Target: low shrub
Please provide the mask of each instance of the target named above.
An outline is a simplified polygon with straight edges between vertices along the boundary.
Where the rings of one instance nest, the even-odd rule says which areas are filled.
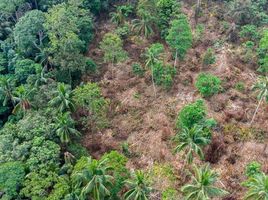
[[[135,75],[139,76],[143,76],[145,71],[141,64],[139,63],[133,63],[132,66],[132,70]]]
[[[220,91],[221,87],[221,81],[218,77],[211,74],[208,74],[203,73],[199,74],[195,83],[195,86],[201,94],[201,95],[205,97],[209,97],[215,94],[216,94]]]
[[[195,102],[187,105],[183,107],[181,111],[179,112],[176,123],[176,127],[178,128],[185,127],[190,128],[195,124],[200,123],[204,121],[207,113],[204,102],[204,101],[200,99]]]
[[[215,63],[216,62],[216,58],[215,53],[212,48],[208,48],[206,52],[204,53],[203,58],[203,65],[210,65]]]

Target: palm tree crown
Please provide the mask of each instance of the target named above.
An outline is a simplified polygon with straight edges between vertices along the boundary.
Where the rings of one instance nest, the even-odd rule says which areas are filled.
[[[107,174],[107,171],[111,169],[110,167],[107,167],[107,160],[97,161],[99,160],[94,160],[90,158],[88,158],[88,165],[85,169],[72,175],[75,183],[75,188],[79,188],[82,187],[82,188],[79,199],[83,200],[88,199],[88,195],[90,195],[91,199],[96,200],[104,200],[104,198],[110,195],[109,187],[113,184],[112,183],[113,177]]]
[[[244,199],[247,200],[268,200],[268,176],[263,173],[259,173],[261,174],[258,174],[249,178],[245,183],[244,181],[244,186],[248,187],[249,189]]]
[[[74,122],[71,117],[69,112],[66,113],[62,114],[61,114],[57,117],[56,122],[56,133],[59,137],[62,143],[69,143],[70,141],[71,136],[80,136],[80,132],[75,129],[74,126]]]
[[[253,89],[258,91],[259,92],[258,96],[259,102],[256,109],[254,113],[251,121],[250,124],[252,124],[258,111],[259,107],[261,104],[264,98],[268,103],[268,77],[260,77],[257,82],[254,86]]]
[[[210,169],[209,165],[202,166],[204,167],[199,168],[196,166],[193,167],[194,173],[191,180],[193,180],[191,184],[188,184],[182,187],[181,190],[184,194],[185,196],[185,200],[208,200],[212,198],[213,197],[217,197],[224,196],[228,194],[228,192],[222,189],[215,187],[214,185],[217,180],[218,175],[213,171]]]
[[[58,106],[59,110],[59,111],[63,112],[68,111],[73,111],[74,109],[74,104],[72,98],[72,93],[70,87],[63,83],[59,83],[58,86],[57,92],[56,96],[49,102],[54,106]]]
[[[14,85],[13,85],[11,80],[5,77],[1,77],[0,82],[0,94],[4,96],[3,106],[6,106],[11,100],[12,102],[13,104],[13,95],[12,93],[14,89]]]
[[[194,125],[193,127],[189,129],[190,128],[184,127],[182,130],[177,136],[176,140],[177,139],[179,143],[175,150],[176,153],[182,151],[183,149],[186,153],[186,158],[188,163],[192,163],[193,159],[193,155],[196,154],[202,159],[204,158],[202,147],[208,144],[209,144],[210,140],[205,136],[203,131],[203,127],[198,125]]]
[[[13,100],[16,105],[15,106],[13,109],[12,113],[16,114],[19,111],[23,111],[24,113],[32,107],[31,103],[29,99],[30,98],[30,94],[32,93],[34,89],[29,90],[29,91],[22,85],[18,87],[17,88],[14,93]]]
[[[127,192],[124,194],[124,198],[127,200],[148,200],[148,197],[150,193],[151,189],[147,184],[146,182],[146,178],[143,172],[141,171],[137,171],[134,175],[133,179],[125,181],[126,186],[129,188]]]

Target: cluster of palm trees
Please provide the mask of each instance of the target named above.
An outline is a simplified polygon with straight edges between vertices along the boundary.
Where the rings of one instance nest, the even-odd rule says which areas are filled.
[[[113,169],[109,166],[108,159],[98,160],[92,159],[91,157],[87,157],[85,163],[82,165],[86,166],[81,170],[73,172],[71,176],[72,186],[72,192],[67,195],[66,199],[86,200],[89,196],[95,200],[102,200],[107,198],[111,194],[110,190],[113,186],[114,177],[110,173]],[[153,190],[147,185],[145,174],[141,171],[137,171],[133,173],[131,178],[124,181],[124,184],[126,188],[124,195],[124,199],[129,200],[148,200],[150,191]]]
[[[146,38],[153,34],[153,24],[154,26],[152,15],[142,9],[140,9],[138,13],[137,11],[137,14],[139,18],[132,20],[132,30],[136,31],[138,34],[143,36]],[[112,22],[118,25],[122,25],[126,22],[126,18],[128,15],[128,13],[125,13],[123,9],[119,6],[118,8],[117,6],[116,12],[113,12],[110,14]]]

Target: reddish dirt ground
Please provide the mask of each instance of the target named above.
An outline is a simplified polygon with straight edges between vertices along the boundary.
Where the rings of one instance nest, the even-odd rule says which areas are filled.
[[[239,184],[245,180],[244,171],[246,165],[251,161],[255,160],[263,164],[263,170],[268,172],[268,148],[264,148],[268,141],[267,137],[268,123],[268,105],[262,105],[251,128],[248,126],[257,104],[256,95],[251,89],[257,77],[255,71],[237,59],[234,52],[237,52],[237,45],[233,45],[225,41],[223,45],[216,50],[216,63],[206,68],[203,68],[201,55],[217,40],[224,38],[220,30],[215,28],[220,26],[218,20],[210,13],[211,8],[205,10],[204,17],[200,17],[200,22],[204,23],[206,27],[205,36],[202,41],[189,51],[185,60],[179,62],[177,66],[178,72],[176,76],[173,88],[168,92],[157,86],[156,97],[154,94],[149,72],[142,78],[134,76],[131,69],[131,63],[140,61],[145,47],[149,45],[151,41],[146,41],[140,45],[135,44],[129,38],[125,43],[124,49],[128,51],[129,59],[125,62],[114,66],[102,63],[102,53],[97,45],[105,33],[116,28],[106,20],[101,21],[97,26],[96,38],[89,48],[88,56],[94,59],[100,68],[98,80],[104,96],[111,100],[109,117],[110,127],[98,133],[85,133],[83,143],[94,157],[98,157],[105,152],[114,149],[121,150],[121,143],[128,142],[130,151],[136,155],[128,160],[128,168],[136,168],[149,169],[155,162],[162,163],[168,163],[172,165],[179,176],[183,166],[183,155],[173,155],[174,143],[170,140],[175,134],[174,126],[177,114],[183,106],[202,97],[195,88],[193,83],[200,71],[209,72],[220,77],[223,82],[223,92],[205,100],[209,117],[216,119],[219,125],[215,133],[221,138],[224,151],[216,155],[218,161],[211,166],[220,174],[221,185],[231,193],[229,199],[241,199],[245,191]],[[193,14],[190,5],[184,5],[183,9],[188,15],[192,22],[194,28]],[[239,92],[234,87],[237,82],[243,82],[245,86],[245,91]],[[243,140],[237,139],[239,132],[246,135]],[[173,64],[170,53],[167,52],[168,61]],[[85,81],[91,81],[93,77],[85,77]],[[197,158],[193,163],[201,163]],[[222,149],[216,149],[210,152],[220,151]],[[249,135],[258,133],[259,135]],[[239,127],[236,129],[230,127]]]

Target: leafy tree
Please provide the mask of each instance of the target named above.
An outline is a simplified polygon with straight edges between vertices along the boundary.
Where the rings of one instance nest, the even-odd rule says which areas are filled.
[[[0,9],[3,16],[8,19],[8,18],[12,18],[15,22],[19,19],[20,15],[20,14],[18,10],[21,5],[22,5],[27,1],[23,0],[0,0]],[[13,14],[15,14],[15,18],[14,19]]]
[[[2,199],[8,199],[17,198],[18,196],[19,189],[21,186],[24,179],[25,173],[24,168],[22,163],[18,162],[8,162],[0,164],[0,191],[4,193],[4,194],[2,197]]]
[[[117,63],[123,61],[127,58],[127,54],[123,49],[123,43],[119,36],[115,34],[111,33],[108,33],[104,35],[103,39],[100,44],[100,47],[101,49],[104,53],[104,61],[107,62],[111,62],[112,64]]]
[[[267,103],[268,101],[268,77],[259,77],[258,81],[257,82],[254,86],[253,89],[258,91],[259,92],[258,96],[258,100],[259,100],[258,104],[254,113],[252,119],[250,123],[250,125],[252,124],[255,118],[260,106],[264,99],[265,99]]]
[[[59,4],[64,2],[66,0],[33,0],[34,2],[34,3],[35,8],[39,9],[38,8],[43,11],[46,11],[51,8],[55,5]]]
[[[102,156],[100,160],[107,160],[106,165],[110,166],[112,169],[111,173],[114,178],[114,182],[110,192],[111,192],[111,199],[121,199],[118,197],[118,193],[122,190],[124,186],[124,182],[129,176],[129,172],[127,168],[126,169],[127,160],[128,160],[125,156],[121,154],[116,151],[112,151],[108,153],[106,153]]]
[[[236,24],[241,25],[252,24],[260,26],[267,23],[268,19],[266,2],[261,0],[236,0],[229,3],[229,15],[235,20]]]
[[[34,56],[36,52],[38,52],[41,47],[42,49],[43,43],[43,41],[46,36],[45,30],[43,25],[45,22],[45,16],[43,12],[38,10],[33,10],[28,12],[22,17],[20,19],[16,24],[14,30],[14,34],[15,44],[16,44],[19,51],[22,55],[30,56]]]
[[[101,91],[99,87],[96,83],[86,83],[88,84],[84,85],[78,87],[74,89],[73,94],[73,99],[76,105],[81,107],[85,109],[88,113],[86,117],[86,122],[90,121],[90,128],[94,128],[101,129],[107,125],[107,119],[106,117],[108,105],[108,101],[104,98],[102,96]]]
[[[48,196],[50,192],[51,188],[53,188],[53,185],[57,182],[58,176],[55,172],[50,171],[43,169],[43,170],[31,172],[28,174],[27,175],[25,181],[23,182],[23,186],[24,186],[20,192],[20,195],[27,198],[35,200],[39,200],[46,199]]]
[[[244,186],[248,188],[248,190],[244,198],[246,200],[253,200],[257,199],[262,200],[267,200],[268,198],[268,176],[263,173],[259,173],[261,174],[257,174],[254,176],[249,177],[247,181],[243,183]]]
[[[69,1],[66,3],[59,4],[50,9],[46,15],[46,20],[45,27],[47,31],[48,37],[50,41],[50,46],[47,51],[52,55],[52,60],[53,64],[63,69],[67,69],[69,71],[69,75],[72,71],[79,70],[84,70],[85,64],[85,57],[81,54],[86,48],[87,44],[92,37],[92,19],[90,14],[85,10],[80,8],[82,2],[78,1]]]
[[[65,199],[65,195],[66,197],[69,193],[71,188],[70,187],[70,181],[68,176],[60,176],[57,181],[57,183],[53,186],[53,190],[51,191],[49,195],[46,199],[47,200],[64,199]]]
[[[15,76],[20,83],[24,84],[29,76],[33,74],[35,74],[37,66],[38,67],[40,67],[40,65],[36,63],[32,60],[28,59],[23,59],[21,60],[17,60],[16,64],[15,65]]]
[[[184,127],[191,128],[194,124],[198,124],[204,121],[207,112],[203,100],[197,100],[197,101],[191,104],[189,104],[183,107],[179,113],[178,116],[177,120],[176,125],[177,128]]]
[[[41,136],[42,137],[36,137],[31,141],[32,145],[29,153],[29,157],[26,162],[26,166],[30,168],[29,169],[33,171],[34,170],[44,169],[48,171],[51,170],[57,169],[59,165],[59,161],[60,149],[59,145],[52,141],[48,140]]]
[[[75,183],[75,188],[82,188],[79,198],[82,199],[86,199],[90,195],[92,199],[96,200],[100,200],[107,196],[110,196],[110,192],[109,187],[111,186],[113,177],[109,175],[108,176],[108,171],[110,168],[106,166],[106,164],[107,160],[97,161],[87,157],[87,161],[86,165],[82,166],[82,170],[81,171],[77,171],[76,172],[77,168],[72,175],[72,178]],[[75,165],[79,165],[79,162]],[[79,160],[83,159],[85,160],[86,159],[82,158]]]
[[[256,26],[254,25],[246,25],[241,27],[241,31],[239,33],[240,37],[244,39],[245,40],[255,41],[258,40],[260,35],[259,34]]]
[[[219,197],[224,196],[228,194],[229,193],[224,190],[216,187],[214,185],[217,180],[218,174],[213,171],[210,169],[209,165],[207,165],[200,167],[194,166],[193,171],[194,169],[194,173],[192,177],[192,183],[186,185],[181,188],[181,190],[184,194],[186,200],[208,200],[213,198],[214,197]]]
[[[9,21],[3,17],[1,18],[0,19],[0,40],[4,40],[8,37],[11,32],[12,34],[12,27],[13,23],[10,21]]]
[[[263,35],[260,41],[259,46],[259,50],[258,48],[259,54],[259,63],[260,67],[258,69],[259,72],[267,74],[268,72],[268,29],[266,29],[263,31]]]
[[[126,180],[125,183],[128,188],[128,189],[124,195],[124,198],[127,200],[147,200],[149,199],[149,195],[152,189],[149,187],[147,181],[146,183],[146,178],[145,174],[141,171],[136,171],[132,178],[133,179]]]
[[[62,114],[61,114],[57,117],[56,122],[56,133],[59,137],[61,142],[66,144],[70,142],[72,136],[80,136],[80,135],[79,131],[76,130],[74,126],[74,122],[71,117],[70,115],[71,114],[67,112]]]
[[[168,32],[168,34],[166,38],[166,40],[169,45],[175,52],[175,59],[177,59],[177,55],[180,59],[183,59],[184,58],[187,51],[192,45],[192,35],[191,28],[189,24],[188,20],[186,16],[182,14],[181,13],[178,17],[178,19],[176,19],[171,22],[171,26]]]
[[[184,150],[186,154],[186,159],[188,163],[192,163],[194,155],[194,154],[198,155],[201,159],[204,159],[204,155],[202,149],[202,148],[210,143],[210,139],[206,136],[203,130],[203,127],[198,125],[194,125],[192,128],[188,128],[186,127],[182,128],[182,131],[178,134],[177,135],[178,145],[175,149],[176,154],[177,153],[180,152]]]
[[[69,86],[63,83],[58,83],[58,85],[56,95],[49,103],[53,106],[56,106],[59,110],[61,112],[70,111],[74,111],[74,103],[72,99],[72,94],[71,90]]]
[[[167,36],[168,31],[170,23],[178,14],[178,13],[180,10],[178,2],[175,0],[158,0],[156,4],[158,14],[157,17],[157,24],[159,28],[161,33],[161,37],[164,38]]]
[[[221,81],[218,77],[208,73],[202,73],[200,74],[199,74],[195,83],[195,86],[202,95],[202,96],[207,97],[209,97],[213,95],[218,93],[220,91],[221,87]]]

